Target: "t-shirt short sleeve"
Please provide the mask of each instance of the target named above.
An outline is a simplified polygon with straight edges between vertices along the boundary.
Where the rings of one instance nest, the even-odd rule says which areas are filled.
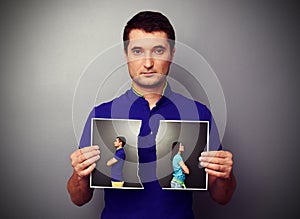
[[[114,156],[115,159],[120,160],[125,160],[125,156],[124,149],[121,149],[117,150]]]

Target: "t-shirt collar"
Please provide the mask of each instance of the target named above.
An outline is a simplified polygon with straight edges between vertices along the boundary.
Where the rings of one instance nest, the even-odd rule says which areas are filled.
[[[169,93],[170,88],[169,87],[168,82],[166,81],[163,89],[162,96],[164,96],[168,93]],[[134,94],[139,97],[143,97],[143,94],[136,90],[136,89],[132,83],[131,89]]]

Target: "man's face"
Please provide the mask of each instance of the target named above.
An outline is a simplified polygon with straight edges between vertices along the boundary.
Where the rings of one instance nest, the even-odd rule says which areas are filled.
[[[165,79],[168,74],[170,65],[172,61],[175,50],[170,51],[170,46],[166,32],[157,31],[149,33],[142,30],[137,29],[133,29],[129,34],[129,42],[127,52],[127,54],[125,50],[125,53],[128,65],[128,69],[131,77],[133,81],[133,85],[138,88],[151,89],[163,86],[165,81]]]
[[[114,146],[116,147],[120,147],[122,144],[122,142],[118,139],[120,138],[116,138],[114,142]]]
[[[183,152],[184,150],[184,145],[180,144],[179,149],[180,152]]]

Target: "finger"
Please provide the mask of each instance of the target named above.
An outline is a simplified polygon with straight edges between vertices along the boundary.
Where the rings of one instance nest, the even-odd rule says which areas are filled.
[[[86,152],[83,154],[86,159],[89,159],[96,156],[100,155],[100,150],[94,150]]]
[[[211,163],[201,162],[200,165],[208,169],[220,172],[225,172],[229,170],[227,169],[231,168],[225,165],[213,164]]]
[[[81,163],[82,163],[87,160],[91,158],[99,155],[100,153],[99,147],[97,146],[90,146],[88,147],[82,148],[77,150],[71,154],[70,159],[71,157],[71,163],[73,167],[76,171],[79,171],[85,168],[87,166],[82,167]]]
[[[201,153],[201,156],[206,157],[222,157],[220,158],[224,157],[222,158],[228,157],[232,157],[232,156],[231,152],[227,151],[219,150],[221,151],[206,151]]]
[[[96,156],[94,156],[89,159],[88,159],[83,162],[79,164],[79,168],[78,172],[79,171],[86,169],[93,164],[98,160],[100,159],[100,156],[98,155]]]
[[[208,164],[208,165],[203,164],[205,167],[205,171],[209,174],[217,177],[226,178],[230,178],[231,173],[232,169],[232,167],[228,166],[224,166],[212,164]]]
[[[231,158],[227,158],[211,157],[199,157],[199,161],[202,162],[211,163],[223,165],[227,165],[232,166],[233,164],[233,162]]]
[[[219,151],[206,151],[201,153],[201,157],[212,157],[227,158],[231,158],[232,160],[232,153],[228,151],[225,151],[221,150]]]
[[[71,155],[71,161],[72,165],[74,168],[78,166],[80,164],[86,160],[86,159],[85,155],[81,152],[81,149],[79,149],[75,152],[73,152],[75,153]]]
[[[84,154],[91,151],[98,150],[99,150],[99,146],[97,145],[93,145],[95,146],[82,147],[84,148],[78,149]]]
[[[96,165],[94,162],[92,165],[91,165],[87,168],[78,172],[77,173],[78,176],[81,177],[85,177],[91,174],[91,172],[95,169]]]
[[[77,163],[81,163],[87,159],[88,159],[93,156],[100,154],[100,151],[98,146],[89,146],[77,150],[73,153],[72,153],[70,157],[72,161],[72,164],[73,162],[75,166]]]
[[[205,170],[209,175],[214,176],[220,178],[226,179],[230,178],[230,173],[225,172],[221,172],[209,169],[206,168]]]
[[[71,162],[72,168],[73,166],[74,170],[77,165],[85,160],[84,156],[81,153],[79,148],[78,150],[77,150],[70,155]]]

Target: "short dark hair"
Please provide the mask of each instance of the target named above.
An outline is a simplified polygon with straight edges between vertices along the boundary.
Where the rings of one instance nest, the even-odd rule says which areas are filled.
[[[122,136],[118,136],[117,139],[120,139],[118,140],[122,142],[122,147],[124,147],[126,143],[126,138]]]
[[[149,11],[142,11],[137,14],[130,19],[127,23],[124,29],[123,36],[123,38],[124,48],[127,53],[127,49],[129,42],[129,35],[131,30],[136,29],[144,30],[145,32],[150,33],[156,31],[162,31],[166,33],[169,40],[170,47],[172,52],[175,45],[175,32],[170,22],[166,16],[159,12]]]
[[[176,141],[172,143],[171,159],[172,161],[174,157],[177,153],[178,153],[180,144],[182,143],[178,141]]]

